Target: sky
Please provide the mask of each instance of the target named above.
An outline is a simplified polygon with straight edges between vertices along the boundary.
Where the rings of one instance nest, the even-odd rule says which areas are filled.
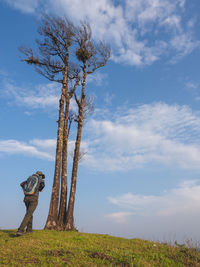
[[[59,84],[50,82],[35,72],[33,68],[20,60],[19,46],[24,45],[36,48],[35,41],[38,37],[37,28],[42,13],[69,17],[75,24],[82,20],[90,23],[95,41],[104,40],[111,48],[111,57],[107,65],[88,77],[86,93],[94,98],[95,110],[85,123],[82,144],[85,155],[79,166],[75,212],[75,224],[80,232],[107,234],[127,238],[138,238],[171,242],[184,242],[191,239],[194,244],[200,240],[200,85],[200,5],[199,0],[61,0],[0,0],[0,30],[1,34],[0,49],[0,162],[1,169],[0,188],[0,229],[17,229],[25,213],[23,194],[19,185],[23,181],[30,175],[38,170],[43,171],[46,175],[46,186],[39,198],[39,204],[34,214],[34,229],[43,229],[48,214],[54,171],[54,165],[60,88]],[[75,128],[72,130],[69,146],[72,151],[75,135]],[[68,175],[69,182],[71,173],[70,164]]]

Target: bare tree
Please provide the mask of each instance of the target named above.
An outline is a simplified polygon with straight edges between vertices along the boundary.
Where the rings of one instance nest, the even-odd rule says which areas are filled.
[[[66,225],[65,230],[71,230],[75,229],[74,222],[74,210],[76,190],[77,178],[80,149],[81,140],[82,136],[82,132],[84,117],[86,113],[86,100],[85,102],[86,97],[85,92],[86,80],[88,75],[93,73],[99,68],[105,66],[110,56],[110,51],[109,47],[102,42],[96,44],[92,39],[92,34],[90,26],[86,23],[82,23],[80,27],[77,30],[75,34],[75,39],[78,45],[76,52],[77,59],[81,62],[82,75],[81,84],[81,93],[79,98],[75,92],[75,99],[78,106],[78,113],[77,122],[78,124],[77,129],[77,133],[75,145],[73,163],[72,172],[70,193],[68,207],[67,212]]]
[[[92,103],[91,99],[87,100],[85,93],[86,81],[88,75],[93,73],[99,68],[105,66],[110,56],[110,50],[103,42],[95,43],[92,39],[92,33],[90,27],[87,23],[81,23],[81,27],[75,27],[67,18],[51,17],[47,15],[43,15],[38,31],[41,38],[36,40],[37,46],[37,53],[33,52],[32,48],[21,47],[20,50],[24,56],[23,61],[34,66],[37,72],[49,80],[62,84],[61,94],[59,102],[59,112],[57,140],[54,179],[53,184],[49,212],[45,227],[46,229],[69,230],[74,230],[74,207],[75,201],[78,166],[82,154],[80,148],[83,124],[84,120],[92,109]],[[67,169],[68,141],[71,124],[74,119],[77,123],[77,132],[74,152],[69,201],[67,204]],[[78,113],[76,117],[69,112],[70,102],[74,95],[78,109]],[[75,92],[78,85],[82,86],[79,95]],[[69,60],[72,56],[74,63]]]
[[[58,82],[62,84],[61,96],[60,97],[57,141],[55,165],[54,177],[49,212],[45,227],[48,229],[57,229],[58,225],[58,216],[59,198],[60,186],[61,164],[62,166],[62,173],[61,196],[59,218],[60,216],[60,223],[63,219],[63,211],[65,208],[65,203],[67,188],[65,188],[67,183],[66,181],[67,151],[67,128],[69,105],[74,92],[79,82],[79,71],[74,65],[69,63],[69,48],[73,45],[74,37],[74,26],[67,18],[51,17],[47,15],[43,15],[38,31],[41,38],[36,40],[38,50],[37,54],[33,52],[32,48],[21,47],[20,50],[24,56],[23,61],[29,64],[34,65],[37,72],[48,79],[48,80]],[[75,80],[74,87],[73,85],[69,91],[68,84],[69,86],[69,80]]]

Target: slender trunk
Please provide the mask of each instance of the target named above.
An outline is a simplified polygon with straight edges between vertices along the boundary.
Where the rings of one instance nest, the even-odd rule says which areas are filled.
[[[56,155],[55,166],[54,177],[54,181],[52,189],[52,193],[51,198],[49,212],[45,227],[45,229],[56,229],[57,224],[58,208],[59,199],[60,181],[61,161],[62,153],[63,133],[63,121],[64,103],[64,98],[65,100],[64,93],[63,95],[64,89],[63,88],[62,93],[60,100],[59,111],[58,129],[57,140]]]
[[[67,158],[68,138],[67,134],[68,126],[68,121],[69,107],[70,101],[68,93],[68,74],[69,52],[69,48],[67,45],[67,50],[65,66],[65,73],[67,73],[65,81],[65,110],[64,119],[63,138],[62,157],[62,164],[61,183],[61,189],[60,202],[58,218],[58,230],[62,230],[64,226],[64,217],[66,213],[66,208],[67,188]]]
[[[75,198],[76,190],[77,178],[78,168],[78,164],[80,149],[81,140],[82,132],[82,122],[78,123],[77,137],[76,139],[74,157],[73,162],[72,177],[70,194],[68,206],[66,222],[66,230],[71,230],[75,229],[74,224],[74,210]]]
[[[50,204],[49,212],[45,227],[45,229],[57,229],[58,217],[59,200],[60,190],[60,185],[61,165],[62,158],[63,138],[63,121],[64,107],[67,87],[68,85],[68,57],[65,65],[65,69],[63,73],[63,83],[62,92],[60,100],[59,112],[58,129],[57,141],[56,156],[55,164],[54,179]]]
[[[78,166],[79,160],[80,148],[82,133],[83,121],[84,113],[83,115],[84,109],[85,96],[84,92],[85,90],[86,72],[86,67],[84,64],[83,72],[84,74],[82,86],[81,101],[81,102],[79,106],[79,116],[77,134],[75,145],[75,146],[72,171],[71,184],[70,195],[69,200],[67,214],[65,230],[73,230],[75,229],[74,222],[74,208],[75,202],[76,188],[77,180]]]
[[[62,167],[61,186],[61,190],[60,203],[58,220],[59,230],[64,230],[64,226],[66,217],[66,213],[67,197],[67,165],[68,137],[68,123],[69,105],[69,98],[66,99],[65,112],[64,124],[63,135],[63,141],[62,160]]]

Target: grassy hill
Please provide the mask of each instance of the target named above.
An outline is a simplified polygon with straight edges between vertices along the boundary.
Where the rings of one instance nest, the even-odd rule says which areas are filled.
[[[0,230],[0,266],[71,266],[75,267],[82,266],[160,266],[168,267],[191,266],[200,266],[200,253],[194,248],[187,248],[183,245],[171,246],[167,244],[163,244],[137,239],[126,239],[114,237],[106,235],[92,234],[88,234],[76,232],[66,232],[46,231],[38,230],[31,234],[27,234],[16,238],[16,230]]]

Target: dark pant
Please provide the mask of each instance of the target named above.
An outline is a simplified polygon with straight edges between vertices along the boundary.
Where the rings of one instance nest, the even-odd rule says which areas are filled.
[[[24,202],[26,206],[26,213],[20,226],[18,230],[23,232],[26,227],[26,231],[32,231],[32,228],[33,214],[37,206],[38,202],[38,197],[36,196],[25,196],[24,201]]]

